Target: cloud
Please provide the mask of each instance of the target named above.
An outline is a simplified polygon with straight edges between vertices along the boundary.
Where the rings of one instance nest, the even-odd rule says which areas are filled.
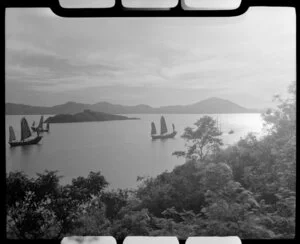
[[[271,97],[273,92],[278,93],[285,88],[290,81],[295,79],[295,16],[290,18],[291,11],[275,9],[266,12],[261,9],[250,10],[245,16],[227,19],[204,18],[140,18],[137,22],[135,18],[74,19],[55,17],[46,9],[8,9],[6,17],[6,86],[11,102],[26,96],[35,96],[35,101],[44,102],[37,98],[39,94],[49,94],[47,101],[58,98],[57,92],[63,99],[73,100],[72,95],[82,98],[86,102],[99,99],[98,93],[115,101],[119,100],[140,103],[143,97],[148,97],[148,102],[168,105],[168,98],[172,104],[173,94],[177,94],[176,102],[185,104],[190,98],[191,90],[197,90],[193,95],[197,99],[197,92],[202,91],[201,96],[208,94],[215,96],[222,94],[226,95],[235,94],[241,103],[243,96],[238,96],[237,92],[256,94],[256,96]],[[131,89],[137,88],[138,94],[127,91],[125,99],[121,90],[126,88]],[[107,86],[115,87],[120,92],[116,93],[113,89],[105,90]],[[22,96],[18,85],[27,91]],[[157,89],[150,95],[146,93],[152,89]],[[256,102],[256,99],[249,97],[249,101]],[[131,93],[133,100],[128,99]],[[177,89],[183,92],[173,92]],[[161,89],[165,93],[158,93]],[[37,103],[32,100],[31,104]]]
[[[18,42],[9,42],[6,51],[6,77],[22,82],[26,82],[35,90],[39,87],[43,87],[43,89],[56,90],[73,88],[78,89],[90,85],[95,84],[95,81],[91,82],[82,83],[90,77],[94,80],[98,80],[104,77],[114,77],[114,72],[118,72],[121,68],[109,64],[101,63],[87,63],[79,59],[74,59],[61,56],[53,52],[40,48],[22,44],[17,46]],[[43,84],[41,86],[37,83]]]

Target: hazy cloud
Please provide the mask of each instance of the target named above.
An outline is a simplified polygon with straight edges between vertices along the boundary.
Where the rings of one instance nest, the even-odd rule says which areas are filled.
[[[191,103],[213,96],[227,98],[241,105],[252,107],[265,107],[271,104],[270,100],[273,94],[284,92],[289,83],[295,79],[296,70],[295,51],[295,14],[293,9],[273,8],[253,8],[243,16],[232,18],[151,18],[126,18],[79,19],[57,17],[48,9],[8,9],[6,15],[6,101],[11,102],[46,105],[53,105],[71,100],[88,103],[104,100],[116,103],[133,104],[146,103],[153,106]]]

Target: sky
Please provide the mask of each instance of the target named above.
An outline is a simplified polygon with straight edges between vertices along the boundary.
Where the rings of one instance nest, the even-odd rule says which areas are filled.
[[[192,104],[211,97],[217,97],[229,100],[247,108],[264,108],[273,106],[272,95],[285,93],[289,84],[296,79],[296,25],[295,10],[291,8],[271,8],[258,7],[249,9],[243,16],[224,18],[68,18],[57,17],[50,9],[6,9],[6,53],[5,68],[6,102],[19,103],[38,106],[52,106],[71,101],[91,104],[104,101],[116,104],[130,105],[147,104],[151,106],[180,105]]]

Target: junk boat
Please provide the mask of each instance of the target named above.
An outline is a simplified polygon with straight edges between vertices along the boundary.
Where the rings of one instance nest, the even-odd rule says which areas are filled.
[[[27,120],[23,117],[21,120],[21,137],[20,141],[17,141],[15,135],[14,130],[12,126],[9,126],[9,143],[11,147],[30,145],[31,145],[39,143],[42,138],[38,133],[36,137],[32,138],[29,138],[33,135],[32,134],[28,125],[28,124]]]
[[[39,124],[36,128],[35,126],[35,122],[34,121],[31,127],[32,131],[37,132],[49,132],[50,127],[48,122],[45,130],[43,127],[44,122],[44,118],[45,117],[41,116]]]
[[[168,133],[168,131],[166,123],[164,116],[161,116],[160,122],[161,126],[161,129],[160,134],[157,134],[156,127],[154,122],[151,123],[151,135],[152,139],[161,139],[174,138],[177,133],[177,131],[175,131],[175,127],[174,124],[172,124],[173,130],[171,133]]]

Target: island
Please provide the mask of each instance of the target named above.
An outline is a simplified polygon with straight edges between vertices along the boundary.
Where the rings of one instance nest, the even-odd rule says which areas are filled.
[[[64,123],[85,122],[89,122],[104,121],[125,120],[139,120],[139,118],[131,118],[124,116],[106,113],[101,112],[97,112],[90,110],[87,109],[82,112],[74,114],[60,114],[50,117],[45,120],[45,123]]]

